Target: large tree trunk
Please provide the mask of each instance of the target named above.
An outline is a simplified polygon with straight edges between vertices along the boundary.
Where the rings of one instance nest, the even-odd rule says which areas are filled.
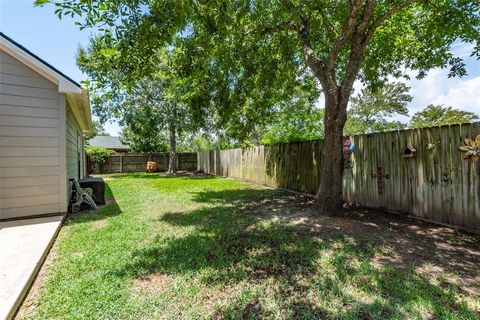
[[[367,1],[349,1],[349,14],[338,36],[331,46],[326,59],[317,56],[311,42],[309,31],[309,21],[302,16],[302,23],[296,27],[302,45],[305,61],[321,84],[326,98],[324,123],[325,129],[323,167],[322,165],[320,186],[317,196],[321,213],[334,214],[341,212],[343,201],[342,197],[343,145],[343,130],[347,116],[346,109],[352,90],[354,82],[359,72],[364,53],[370,39],[378,26],[395,13],[411,4],[417,0],[406,0],[394,6],[388,11],[371,22],[376,3],[374,0]],[[342,78],[338,69],[338,57],[344,47],[349,47],[350,51],[345,71]],[[296,9],[290,3],[291,8]]]
[[[170,148],[169,157],[168,174],[172,174],[176,172],[176,128],[174,123],[170,123],[169,126],[169,142]]]
[[[320,209],[320,214],[336,215],[341,213],[343,204],[342,187],[343,159],[342,149],[343,145],[343,130],[346,120],[346,110],[348,99],[342,99],[338,93],[326,98],[325,107],[325,115],[324,119],[325,135],[323,150],[323,165],[321,171],[321,178],[319,190],[317,194],[317,199]]]

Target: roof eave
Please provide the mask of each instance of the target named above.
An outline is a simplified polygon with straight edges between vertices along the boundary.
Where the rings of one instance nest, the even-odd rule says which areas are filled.
[[[81,93],[65,93],[66,97],[74,116],[76,119],[82,132],[87,133],[92,132],[93,128],[88,92],[86,90],[82,90]]]
[[[24,47],[2,33],[0,31],[0,49],[4,51],[53,83],[58,86],[58,92],[65,94],[66,98],[69,103],[82,131],[85,132],[91,132],[93,128],[88,92],[77,83],[34,54]]]
[[[81,86],[56,70],[47,63],[11,39],[2,34],[0,35],[0,48],[4,51],[46,78],[58,86],[58,91],[61,93],[81,93],[82,91]]]

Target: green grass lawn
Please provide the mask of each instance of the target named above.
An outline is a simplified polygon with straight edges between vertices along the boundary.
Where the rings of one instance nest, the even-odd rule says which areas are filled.
[[[107,196],[115,202],[101,208],[98,213],[80,214],[67,219],[53,250],[55,258],[47,273],[33,312],[23,316],[36,319],[194,319],[202,318],[227,319],[261,318],[278,319],[420,319],[478,319],[480,307],[477,282],[468,284],[473,290],[465,290],[462,280],[479,278],[476,256],[461,260],[461,255],[451,255],[452,250],[462,250],[466,246],[472,251],[479,250],[478,238],[457,232],[439,233],[437,227],[417,225],[386,214],[376,215],[373,220],[362,215],[340,218],[316,218],[308,214],[312,209],[308,198],[233,180],[201,176],[176,177],[140,174],[116,175],[108,181]],[[404,250],[409,244],[426,254],[416,259],[415,253]],[[454,249],[436,245],[440,242]],[[398,238],[408,242],[398,244]]]

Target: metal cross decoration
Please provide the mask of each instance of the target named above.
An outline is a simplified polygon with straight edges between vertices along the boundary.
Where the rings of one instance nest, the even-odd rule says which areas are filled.
[[[377,192],[379,195],[383,195],[384,193],[385,183],[385,179],[389,179],[390,178],[389,174],[385,173],[383,167],[379,166],[377,166],[376,174],[375,172],[374,174],[373,172],[372,177],[376,178],[377,184]]]

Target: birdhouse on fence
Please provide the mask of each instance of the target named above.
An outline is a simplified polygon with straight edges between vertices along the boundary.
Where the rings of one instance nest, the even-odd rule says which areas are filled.
[[[408,159],[416,157],[416,154],[417,150],[411,146],[408,146],[404,148],[403,153],[403,157]]]

